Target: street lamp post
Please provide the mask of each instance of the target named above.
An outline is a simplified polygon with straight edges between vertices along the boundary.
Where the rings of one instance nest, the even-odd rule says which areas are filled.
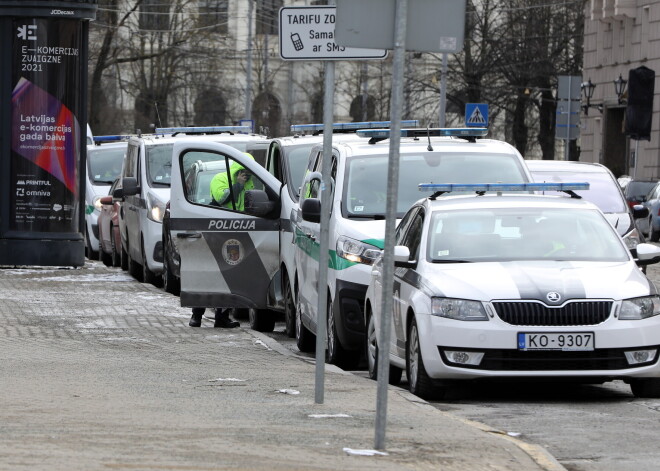
[[[602,114],[602,105],[594,105],[590,103],[591,99],[592,99],[593,95],[596,85],[592,83],[590,77],[587,82],[582,82],[580,87],[584,96],[586,100],[586,104],[581,106],[584,112],[587,116],[589,108],[594,107],[598,109]]]
[[[618,98],[618,103],[620,104],[624,103],[624,101],[623,97],[625,93],[627,82],[627,80],[623,79],[621,75],[620,73],[619,78],[613,81],[615,89],[616,94]]]

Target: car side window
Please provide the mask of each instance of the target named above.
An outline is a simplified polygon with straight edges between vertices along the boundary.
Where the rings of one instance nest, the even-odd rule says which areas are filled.
[[[411,260],[419,260],[419,249],[421,241],[422,232],[424,220],[424,214],[423,210],[419,210],[413,217],[407,230],[402,244],[409,248]]]
[[[253,190],[264,190],[265,186],[262,180],[233,158],[219,153],[199,151],[186,152],[182,157],[183,166],[182,171],[184,182],[184,193],[187,201],[192,203],[241,212],[245,212],[246,192]]]
[[[396,229],[395,236],[395,245],[403,245],[403,237],[405,236],[406,230],[411,221],[418,210],[416,209],[410,211],[406,213],[398,225]]]

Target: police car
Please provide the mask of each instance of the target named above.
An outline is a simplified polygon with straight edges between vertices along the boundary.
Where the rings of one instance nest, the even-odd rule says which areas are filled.
[[[578,197],[573,191],[585,189],[588,184],[550,183],[514,185],[420,185],[420,190],[434,193],[413,205],[397,228],[394,252],[394,279],[389,352],[391,381],[397,382],[405,368],[411,392],[425,398],[441,397],[454,380],[498,378],[566,378],[583,382],[600,382],[621,379],[630,384],[633,393],[640,397],[660,397],[660,315],[660,297],[655,286],[640,270],[638,266],[660,262],[660,248],[644,243],[637,245],[637,261],[597,206]],[[373,266],[365,303],[368,329],[368,357],[370,376],[375,379],[382,317],[381,309],[383,261],[381,257]],[[573,197],[501,193],[518,190],[565,191]],[[454,195],[453,191],[478,193]]]
[[[290,129],[293,135],[273,139],[269,145],[265,168],[283,184],[280,192],[282,225],[280,233],[279,259],[281,276],[282,305],[278,301],[273,307],[284,312],[286,334],[290,337],[295,337],[296,301],[295,295],[298,283],[295,260],[295,247],[291,220],[298,211],[299,192],[308,163],[310,151],[314,146],[323,143],[323,133],[325,126],[321,124],[294,124]],[[389,121],[370,122],[332,123],[333,142],[342,142],[362,139],[355,133],[358,130],[383,128],[390,125]],[[405,120],[401,122],[401,127],[416,127],[419,123],[415,120]],[[271,325],[267,319],[256,322],[265,327]],[[273,317],[264,311],[259,311],[257,314]]]
[[[170,193],[170,188],[173,144],[182,139],[194,140],[200,144],[208,141],[223,142],[244,151],[249,141],[266,137],[252,134],[249,126],[219,126],[217,127],[195,127],[157,128],[155,134],[130,137],[122,174],[122,188],[119,197],[123,200],[119,223],[122,237],[122,268],[126,268],[137,279],[147,283],[160,284],[163,270],[163,232],[162,223]],[[190,153],[189,159],[200,157]]]
[[[328,278],[327,295],[327,361],[348,369],[354,368],[359,362],[365,346],[364,298],[370,278],[371,266],[383,247],[387,191],[387,177],[389,153],[389,129],[356,131],[362,140],[334,144],[331,165],[331,175],[333,190],[329,230],[330,236]],[[483,138],[488,132],[483,128],[401,129],[400,164],[397,214],[399,219],[420,196],[415,187],[422,175],[439,182],[465,181],[479,183],[494,181],[527,182],[532,180],[521,156],[514,147],[504,142]],[[310,351],[314,349],[318,315],[317,310],[319,267],[318,261],[320,232],[320,192],[323,148],[317,145],[312,151],[300,200],[300,209],[293,221],[296,239],[296,261],[298,278],[296,335],[299,349]]]

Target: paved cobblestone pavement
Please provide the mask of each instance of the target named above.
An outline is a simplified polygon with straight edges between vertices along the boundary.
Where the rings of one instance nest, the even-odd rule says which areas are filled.
[[[308,359],[298,357],[271,339],[244,327],[230,330],[214,329],[206,318],[201,329],[188,328],[189,309],[180,308],[178,299],[151,285],[139,283],[120,270],[89,261],[83,268],[0,268],[0,470],[231,470],[238,469],[283,470],[299,469],[320,470],[348,469],[363,470],[554,470],[563,468],[540,447],[528,445],[492,429],[445,414],[398,388],[390,388],[386,456],[356,456],[343,449],[370,450],[374,445],[376,383],[327,366],[324,405],[314,403],[314,364]]]

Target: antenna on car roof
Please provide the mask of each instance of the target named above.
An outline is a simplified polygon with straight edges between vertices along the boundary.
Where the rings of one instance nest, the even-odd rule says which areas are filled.
[[[431,144],[430,135],[430,129],[428,125],[427,126],[427,133],[428,145],[427,150],[429,151],[433,151],[433,148]]]
[[[157,102],[154,102],[154,104],[158,120],[159,126],[161,128],[163,127],[162,124],[159,113]]]

